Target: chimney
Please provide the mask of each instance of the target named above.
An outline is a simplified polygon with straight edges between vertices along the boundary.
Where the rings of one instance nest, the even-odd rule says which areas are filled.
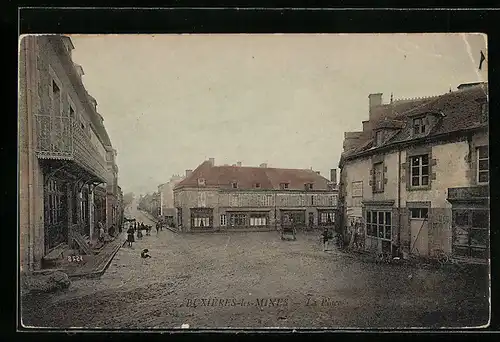
[[[211,166],[214,166],[215,162],[215,159],[213,158],[209,158],[209,163],[210,161]]]
[[[362,121],[363,127],[363,132],[368,132],[370,129],[370,122],[369,120],[367,121]]]
[[[335,186],[337,183],[337,170],[335,169],[331,169],[330,172],[330,180]]]
[[[320,175],[320,171],[314,171],[319,175]]]
[[[259,165],[261,166],[259,167],[263,168],[267,168],[267,163],[263,163]]]
[[[186,178],[190,176],[192,174],[192,170],[187,170],[185,171],[186,177]]]
[[[373,93],[375,94],[371,94],[368,96],[369,100],[369,109],[372,109],[373,107],[382,105],[382,97],[383,93]]]
[[[238,161],[240,162],[237,162],[237,166],[240,167],[242,166],[242,162]]]

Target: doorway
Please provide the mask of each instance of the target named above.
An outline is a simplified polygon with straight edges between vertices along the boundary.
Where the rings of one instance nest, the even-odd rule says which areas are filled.
[[[428,245],[429,241],[428,236],[429,233],[428,228],[428,208],[410,208],[410,237],[411,235],[410,244],[410,253],[419,256],[424,257],[429,255],[429,249]]]

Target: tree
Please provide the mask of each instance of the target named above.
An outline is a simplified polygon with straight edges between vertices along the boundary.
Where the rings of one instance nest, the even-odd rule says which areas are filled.
[[[130,205],[133,201],[135,197],[134,193],[130,192],[128,193],[126,193],[123,197],[123,202],[124,206],[126,206]]]

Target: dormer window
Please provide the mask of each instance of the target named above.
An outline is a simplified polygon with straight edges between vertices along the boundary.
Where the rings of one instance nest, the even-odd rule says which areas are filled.
[[[416,135],[425,134],[426,132],[427,127],[426,120],[425,118],[416,118],[414,119],[413,120],[413,134]]]
[[[205,186],[205,179],[203,178],[198,178],[198,185],[201,186]]]
[[[481,102],[481,116],[482,122],[487,122],[488,120],[489,112],[488,108],[488,104],[487,102],[483,102],[482,104]]]
[[[232,182],[232,187],[233,189],[237,189],[238,187],[238,183],[236,182]]]
[[[257,189],[261,188],[261,184],[259,183],[255,183],[255,188]]]
[[[283,190],[288,189],[289,187],[289,183],[281,183],[280,185],[280,189]]]
[[[380,130],[379,130],[375,132],[375,146],[381,146],[383,142],[383,132]]]
[[[305,188],[306,192],[308,190],[313,190],[313,183],[307,183],[305,184]]]

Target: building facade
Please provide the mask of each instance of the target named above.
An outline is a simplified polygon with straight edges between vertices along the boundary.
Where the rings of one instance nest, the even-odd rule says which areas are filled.
[[[232,166],[214,166],[214,159],[202,163],[193,171],[187,169],[185,179],[178,183],[174,190],[174,202],[176,209],[176,222],[179,230],[183,232],[230,231],[250,231],[277,230],[286,225],[292,225],[299,229],[312,229],[320,227],[333,228],[336,220],[337,203],[336,170],[331,170],[331,180],[326,179],[313,170],[286,169],[268,168],[265,163],[258,167],[244,167],[239,163]]]
[[[182,181],[184,177],[177,175],[173,175],[167,183],[162,184],[158,186],[159,202],[159,217],[165,222],[171,226],[176,226],[176,210],[174,204],[174,195],[173,191],[175,186],[181,181]]]
[[[363,122],[363,132],[349,132],[345,134],[344,149],[339,166],[341,170],[339,197],[342,215],[341,224],[346,240],[352,246],[377,253],[386,252],[418,255],[422,257],[433,257],[441,250],[453,257],[472,262],[485,262],[489,255],[489,185],[488,116],[487,83],[475,83],[460,85],[457,90],[434,97],[392,101],[388,104],[382,104],[382,94],[370,94],[369,120]]]
[[[20,263],[22,271],[31,271],[42,267],[43,260],[56,250],[77,246],[89,253],[84,237],[91,239],[94,231],[96,216],[102,218],[105,204],[102,200],[102,191],[109,178],[105,156],[106,146],[112,146],[101,118],[97,111],[97,102],[87,92],[82,82],[83,69],[72,61],[71,55],[74,48],[69,37],[55,35],[23,37],[20,42],[19,65],[19,181]]]

